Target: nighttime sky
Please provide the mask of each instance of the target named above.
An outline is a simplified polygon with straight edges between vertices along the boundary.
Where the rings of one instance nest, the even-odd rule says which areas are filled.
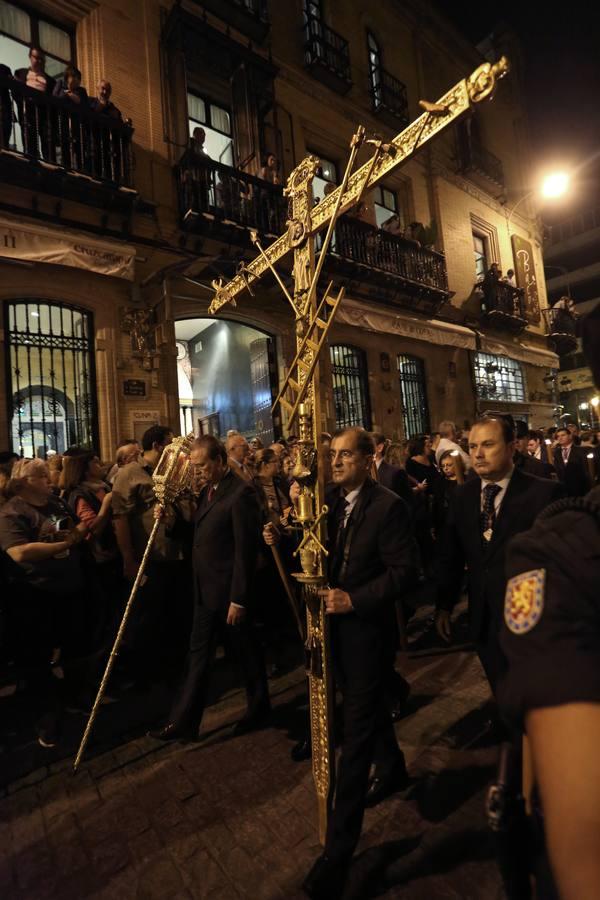
[[[523,45],[527,79],[526,90],[535,156],[542,168],[558,163],[576,166],[600,151],[600,15],[591,11],[595,5],[573,0],[555,7],[549,3],[509,0],[496,4],[472,0],[438,0],[438,4],[472,42],[476,42],[488,33],[498,21],[503,20],[516,31]],[[600,172],[600,156],[596,171]]]

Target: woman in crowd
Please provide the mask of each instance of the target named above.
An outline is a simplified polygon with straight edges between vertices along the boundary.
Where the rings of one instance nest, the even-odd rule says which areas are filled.
[[[53,495],[47,463],[39,459],[21,459],[13,467],[9,487],[10,499],[0,510],[0,547],[4,553],[5,571],[11,602],[11,629],[14,636],[14,660],[23,672],[36,711],[38,740],[42,747],[54,747],[58,740],[62,709],[67,698],[73,699],[81,689],[82,673],[86,670],[81,658],[84,641],[84,573],[81,544],[89,531],[85,523],[75,524],[74,516],[64,502]]]
[[[435,481],[433,492],[433,526],[436,538],[439,540],[444,527],[450,502],[457,486],[464,483],[465,477],[464,462],[458,451],[446,450],[440,458],[440,466],[443,477]]]
[[[64,500],[80,521],[84,522],[88,528],[87,546],[89,550],[88,563],[93,565],[95,593],[95,603],[87,606],[90,615],[89,632],[91,639],[91,649],[102,649],[111,638],[124,597],[124,584],[121,572],[122,564],[112,526],[111,505],[112,499],[111,486],[103,479],[104,468],[95,452],[73,446],[63,456],[63,467],[59,484]]]
[[[420,484],[426,481],[427,487],[427,493],[431,494],[435,480],[439,478],[440,474],[438,470],[432,462],[432,443],[430,439],[427,435],[417,435],[408,441],[408,458],[406,464],[406,468],[407,474],[414,478]]]

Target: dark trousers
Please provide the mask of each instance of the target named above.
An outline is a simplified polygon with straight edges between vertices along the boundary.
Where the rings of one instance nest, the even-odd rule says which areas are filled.
[[[351,857],[359,838],[364,814],[365,800],[371,762],[375,764],[379,774],[385,777],[402,758],[384,696],[384,680],[389,659],[386,630],[381,623],[361,620],[354,614],[332,618],[332,650],[336,679],[343,696],[342,710],[344,739],[337,771],[337,782],[334,809],[329,822],[325,852],[331,859],[339,860]]]
[[[210,666],[214,656],[219,635],[224,628],[228,628],[227,635],[234,654],[240,666],[247,693],[247,715],[252,716],[269,708],[268,687],[263,654],[252,623],[247,617],[241,625],[226,626],[227,607],[217,610],[208,609],[196,600],[188,658],[187,672],[181,692],[173,704],[169,719],[179,729],[196,728],[200,725],[206,703]]]

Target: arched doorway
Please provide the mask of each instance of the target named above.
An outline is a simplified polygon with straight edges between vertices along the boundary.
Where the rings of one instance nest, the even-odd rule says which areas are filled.
[[[212,434],[224,438],[230,430],[238,431],[248,437],[258,436],[266,445],[274,440],[276,430],[271,413],[272,402],[277,391],[277,383],[274,341],[268,334],[250,326],[234,321],[210,318],[189,318],[174,322],[177,347],[178,381],[181,433]]]

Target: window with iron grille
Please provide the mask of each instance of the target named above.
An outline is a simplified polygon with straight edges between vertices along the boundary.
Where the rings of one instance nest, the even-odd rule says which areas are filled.
[[[40,299],[30,299],[6,304],[6,333],[8,337],[7,374],[8,396],[12,449],[25,457],[44,457],[50,449],[60,454],[73,445],[92,447],[97,444],[96,421],[96,393],[93,348],[93,322],[91,313],[75,307]]]
[[[402,411],[405,437],[410,438],[415,435],[430,432],[430,423],[426,387],[424,362],[420,358],[408,355],[399,354],[397,358],[402,404]]]
[[[476,392],[478,399],[504,401],[525,402],[526,398],[525,379],[523,369],[520,363],[507,357],[477,352],[474,357],[474,369]]]
[[[369,430],[371,426],[371,415],[369,397],[366,361],[364,351],[355,347],[344,345],[331,345],[330,350],[336,425],[337,429],[355,426],[361,426]]]

